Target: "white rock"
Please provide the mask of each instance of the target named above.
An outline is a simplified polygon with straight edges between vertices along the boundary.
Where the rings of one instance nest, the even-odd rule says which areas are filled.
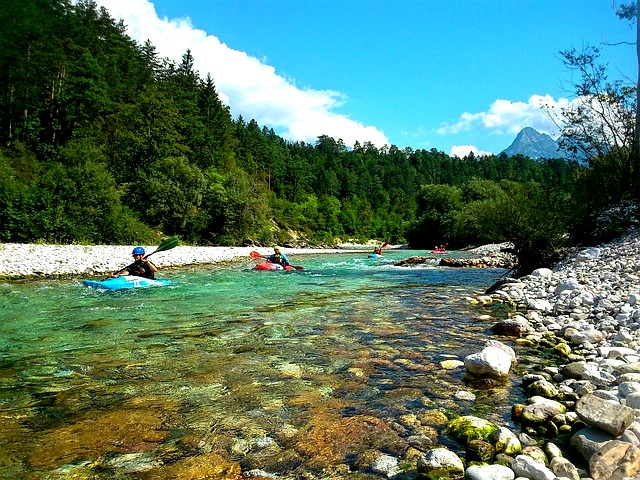
[[[512,359],[509,354],[499,348],[491,346],[484,348],[481,352],[467,356],[464,360],[465,366],[469,372],[477,376],[482,376],[499,377],[508,375],[512,364]]]
[[[496,464],[494,465],[476,465],[468,467],[465,473],[465,477],[470,480],[514,480],[515,475],[513,470],[503,465]]]
[[[534,480],[554,480],[555,474],[548,468],[545,465],[538,462],[532,458],[526,455],[518,455],[512,462],[511,466],[516,475],[520,477],[525,477]]]

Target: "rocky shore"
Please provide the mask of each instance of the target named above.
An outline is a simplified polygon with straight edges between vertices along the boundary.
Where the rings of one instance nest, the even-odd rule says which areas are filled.
[[[428,452],[418,460],[418,478],[466,478],[478,480],[526,478],[537,480],[551,480],[557,478],[606,480],[607,479],[640,479],[640,232],[636,230],[614,242],[576,252],[553,269],[540,269],[525,277],[500,282],[486,294],[468,299],[473,303],[489,306],[505,302],[512,307],[508,318],[494,326],[493,332],[502,338],[511,337],[516,345],[536,346],[557,359],[556,366],[542,367],[522,376],[522,386],[528,398],[527,404],[513,406],[512,418],[522,426],[518,432],[469,415],[450,421],[446,431],[467,449],[465,462],[448,449],[440,448]],[[465,359],[464,364],[470,374],[495,378],[506,374],[517,361],[511,348],[492,338],[484,350]]]

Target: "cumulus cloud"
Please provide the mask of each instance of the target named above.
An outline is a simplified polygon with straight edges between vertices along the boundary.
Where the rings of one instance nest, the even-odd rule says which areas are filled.
[[[148,40],[155,46],[160,57],[179,62],[188,48],[195,58],[194,67],[202,76],[211,75],[221,98],[230,108],[234,116],[242,115],[246,119],[254,119],[261,125],[266,125],[288,140],[314,143],[319,135],[325,135],[342,140],[347,145],[369,142],[379,147],[390,143],[384,133],[373,126],[367,126],[334,111],[347,100],[341,92],[296,87],[291,81],[276,73],[275,69],[256,58],[227,46],[216,37],[196,28],[188,18],[175,19],[159,18],[152,3],[148,0],[97,0],[97,4],[105,7],[116,20],[122,19],[127,27],[127,34],[141,44]]]
[[[436,132],[442,135],[452,134],[484,128],[489,134],[500,134],[517,135],[524,127],[531,127],[554,138],[558,136],[558,129],[543,107],[558,111],[569,106],[569,99],[555,99],[548,95],[532,95],[527,102],[515,102],[508,100],[498,99],[489,107],[488,111],[475,113],[463,112],[455,123],[442,124]]]
[[[472,152],[476,157],[493,155],[491,152],[481,151],[476,147],[472,145],[453,145],[449,153],[449,156],[456,156],[460,158],[467,156]]]

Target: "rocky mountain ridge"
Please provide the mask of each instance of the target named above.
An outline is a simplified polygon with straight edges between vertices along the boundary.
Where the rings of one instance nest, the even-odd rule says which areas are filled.
[[[547,134],[541,133],[531,127],[526,127],[519,132],[511,145],[501,152],[509,156],[513,156],[519,154],[526,156],[533,159],[552,158],[562,158],[566,156],[560,151],[558,142],[554,140]]]

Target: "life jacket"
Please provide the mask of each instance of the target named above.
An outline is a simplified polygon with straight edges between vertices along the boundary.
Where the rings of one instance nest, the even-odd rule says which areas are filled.
[[[272,263],[276,263],[281,265],[285,267],[287,263],[284,259],[280,253],[275,253],[269,257],[269,261]]]
[[[148,267],[148,264],[137,261],[126,267],[127,272],[131,275],[138,276],[146,278],[154,279],[155,275],[153,271]]]

